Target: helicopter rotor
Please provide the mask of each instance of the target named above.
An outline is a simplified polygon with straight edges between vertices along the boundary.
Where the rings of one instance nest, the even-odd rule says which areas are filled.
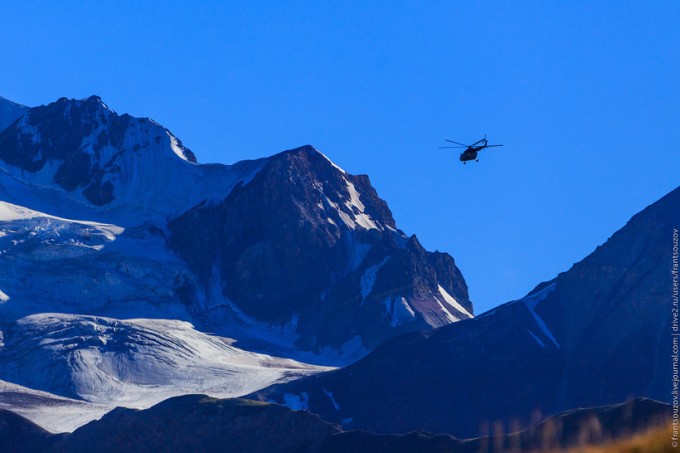
[[[446,139],[443,139],[446,141],[454,144],[459,145],[462,147],[468,148],[470,146],[461,143]]]

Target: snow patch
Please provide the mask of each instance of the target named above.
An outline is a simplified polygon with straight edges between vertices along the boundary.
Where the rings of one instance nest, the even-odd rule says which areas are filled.
[[[334,408],[339,411],[341,409],[334,398],[333,393],[328,391],[324,388],[322,388],[322,392],[329,398]]]
[[[109,241],[113,241],[116,237],[124,232],[124,228],[114,225],[81,220],[72,220],[54,216],[2,201],[0,201],[0,222],[10,222],[22,220],[29,220],[39,218],[43,218],[47,220],[47,225],[53,225],[50,221],[54,221],[55,226],[61,223],[65,223],[78,224],[84,226],[91,227],[101,231]],[[3,231],[6,235],[7,231]]]
[[[438,289],[445,302],[457,311],[465,315],[470,318],[473,318],[474,316],[464,308],[461,304],[457,302],[455,298],[448,293],[441,285],[438,285]]]
[[[527,331],[533,338],[541,347],[541,348],[545,348],[545,344],[530,330],[528,328]]]
[[[352,271],[357,269],[361,264],[373,246],[370,244],[365,244],[353,242],[351,246],[351,250],[350,265]]]
[[[391,315],[392,311],[392,298],[389,296],[387,296],[385,300],[383,302],[385,313],[389,316]]]
[[[283,405],[295,411],[304,410],[309,410],[309,397],[307,392],[303,392],[299,395],[288,393],[284,393],[284,401]]]
[[[348,214],[341,210],[338,210],[338,214],[345,225],[352,229],[356,229],[356,224],[354,221]]]
[[[545,323],[528,303],[527,307],[532,315],[538,326],[546,337],[550,339],[559,350],[560,345],[555,338],[550,330]]]
[[[300,314],[296,313],[297,314],[293,314],[289,322],[283,325],[282,330],[284,337],[294,337],[297,331]]]
[[[363,204],[360,200],[360,197],[354,185],[349,180],[345,179],[347,189],[350,195],[350,201],[346,202],[346,206],[351,209],[355,206],[359,211],[363,212],[365,210],[365,206]]]
[[[166,131],[166,133],[169,138],[170,145],[171,149],[174,153],[175,154],[183,160],[189,162],[193,164],[193,162],[190,162],[185,155],[184,152],[180,146],[178,141],[176,137],[175,137],[168,131]]]
[[[409,304],[406,298],[398,296],[392,298],[388,296],[383,302],[386,316],[390,318],[390,323],[392,327],[399,327],[415,320],[416,316],[415,312]]]
[[[436,296],[433,296],[435,300],[441,309],[444,315],[450,323],[456,322],[460,320],[460,319],[453,315],[442,303]]]
[[[341,172],[341,173],[346,174],[345,170],[344,170],[336,164],[329,158],[324,154],[317,150],[321,156],[322,156],[335,168]]]
[[[377,264],[366,269],[360,280],[360,287],[362,298],[361,304],[363,304],[366,298],[371,292],[377,277],[377,273],[380,269],[387,261],[390,257],[385,257],[381,262]]]
[[[557,285],[556,283],[552,283],[541,290],[531,295],[525,297],[521,299],[525,304],[530,305],[532,309],[535,309],[538,304],[546,298],[549,294],[555,290]]]
[[[343,177],[350,200],[344,200],[344,206],[349,213],[344,210],[336,203],[331,200],[326,196],[324,197],[329,206],[333,208],[346,226],[353,230],[359,227],[367,230],[372,229],[383,230],[371,217],[364,212],[365,208],[364,204],[360,201],[360,196],[355,187],[348,179]]]
[[[364,229],[380,229],[376,224],[371,217],[364,213],[365,207],[360,200],[360,197],[354,185],[349,180],[345,179],[348,191],[350,195],[350,200],[345,202],[345,206],[354,214],[354,221]],[[360,212],[355,212],[355,209]]]
[[[414,310],[410,306],[405,298],[401,297],[393,303],[393,310],[391,322],[391,327],[397,327],[406,324],[415,320],[416,316]]]
[[[553,334],[545,323],[536,312],[535,309],[539,303],[547,297],[556,287],[556,283],[553,283],[542,290],[521,300],[525,305],[531,314],[543,334],[559,349],[561,348],[560,344],[558,343]]]
[[[369,350],[366,349],[360,336],[356,335],[344,343],[337,349],[328,346],[321,348],[320,352],[321,356],[329,356],[337,358],[335,360],[340,359],[345,363],[350,363],[368,354]]]

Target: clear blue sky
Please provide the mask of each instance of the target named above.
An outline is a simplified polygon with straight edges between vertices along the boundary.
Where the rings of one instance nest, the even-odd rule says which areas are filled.
[[[79,98],[98,93],[117,112],[151,117],[168,127],[204,162],[230,162],[263,156],[311,143],[351,173],[367,173],[381,196],[388,201],[399,226],[408,233],[416,233],[426,248],[452,253],[467,280],[477,313],[522,295],[587,255],[640,210],[680,184],[680,1],[604,1],[406,2],[402,1],[138,2],[4,2],[0,9],[0,95],[27,105],[44,104],[63,96]],[[506,147],[485,153],[478,164],[461,166],[454,151],[437,149],[446,138],[470,143],[485,135]]]

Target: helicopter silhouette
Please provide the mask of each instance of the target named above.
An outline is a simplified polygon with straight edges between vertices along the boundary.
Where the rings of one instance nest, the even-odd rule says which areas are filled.
[[[457,142],[451,140],[445,139],[445,141],[452,143],[459,146],[447,146],[439,147],[439,149],[466,148],[464,149],[466,150],[461,153],[459,158],[461,162],[465,164],[469,161],[474,160],[478,162],[478,152],[486,148],[493,147],[499,147],[504,145],[489,145],[485,134],[484,138],[479,140],[471,145],[467,145]]]

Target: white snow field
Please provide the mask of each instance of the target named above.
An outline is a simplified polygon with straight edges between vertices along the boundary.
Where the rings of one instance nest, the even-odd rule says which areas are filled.
[[[32,389],[0,380],[0,409],[9,410],[30,420],[46,430],[54,433],[71,432],[90,421],[98,419],[114,408],[110,405],[101,405],[62,397],[49,393]]]
[[[0,378],[7,382],[0,386],[0,406],[15,411],[48,430],[56,432],[69,431],[104,414],[115,406],[145,408],[174,396],[197,393],[223,398],[242,396],[269,385],[330,369],[243,350],[233,346],[230,339],[197,332],[191,324],[182,321],[155,319],[139,319],[121,320],[101,317],[63,314],[35,314],[2,326],[0,334]],[[65,416],[57,416],[55,410]]]

